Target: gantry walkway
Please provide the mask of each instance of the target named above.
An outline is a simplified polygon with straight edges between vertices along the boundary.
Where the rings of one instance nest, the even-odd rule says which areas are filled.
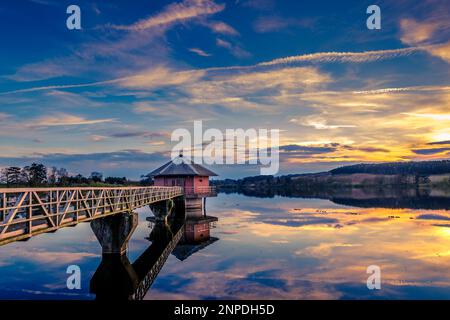
[[[153,187],[100,187],[94,188],[90,187],[84,188],[38,188],[0,189],[0,245],[15,241],[27,239],[37,234],[55,231],[61,228],[119,213],[129,211],[154,203],[175,198],[184,195],[183,187]]]
[[[130,297],[131,300],[142,300],[148,291],[161,270],[166,261],[184,234],[184,228],[182,225],[175,228],[174,233],[170,233],[170,237],[159,237],[153,240],[152,244],[132,265],[139,279],[139,283],[133,294]],[[159,228],[156,224],[152,231],[154,232]]]

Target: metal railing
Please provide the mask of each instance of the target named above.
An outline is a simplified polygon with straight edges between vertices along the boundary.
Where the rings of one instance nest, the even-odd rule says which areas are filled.
[[[146,275],[139,284],[137,288],[131,297],[131,300],[143,300],[143,299],[161,270],[165,263],[168,258],[182,237],[184,233],[184,227],[182,227],[174,236],[172,240],[168,244],[158,259]]]
[[[186,196],[197,196],[201,197],[216,196],[217,194],[216,187],[214,186],[200,186],[196,187],[184,187],[184,192]]]
[[[79,223],[126,211],[130,211],[149,204],[184,195],[183,187],[164,187],[154,186],[152,187],[132,187],[60,188],[34,188],[0,189],[0,245],[10,242],[28,238],[36,234],[53,231],[63,227],[74,225]]]

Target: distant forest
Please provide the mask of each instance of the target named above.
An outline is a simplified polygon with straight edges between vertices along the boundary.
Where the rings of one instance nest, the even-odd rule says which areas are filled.
[[[450,160],[443,160],[441,161],[432,161],[410,162],[395,162],[376,164],[359,164],[341,167],[331,170],[330,173],[334,175],[343,174],[354,174],[358,173],[365,174],[400,175],[431,175],[446,174],[450,173]]]
[[[64,168],[58,168],[54,167],[48,168],[42,164],[34,163],[29,166],[21,167],[8,167],[0,170],[0,185],[8,187],[23,187],[28,186],[33,187],[56,186],[98,186],[121,185],[132,185],[139,184],[139,182],[130,181],[125,177],[103,177],[103,174],[99,172],[93,172],[87,177],[80,174],[72,175]],[[144,179],[141,183],[145,183]]]
[[[363,187],[407,187],[432,186],[446,189],[450,189],[450,160],[444,160],[442,161],[406,162],[398,162],[375,164],[360,164],[340,167],[326,172],[307,174],[293,174],[281,176],[254,176],[235,180],[231,179],[219,180],[212,181],[221,191],[230,192],[239,192],[243,193],[247,192],[264,194],[305,193],[315,193],[325,190],[332,191],[344,188]],[[440,182],[433,182],[429,177],[435,175],[443,175],[444,177]],[[362,175],[359,177],[352,176],[358,174]],[[448,173],[449,177],[445,178]]]

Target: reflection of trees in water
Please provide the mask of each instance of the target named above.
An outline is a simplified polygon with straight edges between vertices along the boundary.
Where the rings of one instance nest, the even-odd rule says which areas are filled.
[[[418,197],[409,197],[387,198],[373,198],[365,199],[343,198],[331,198],[330,200],[334,202],[334,203],[351,206],[367,208],[369,207],[392,208],[405,208],[416,209],[439,210],[445,209],[446,210],[450,209],[450,197],[441,197],[423,196]]]
[[[434,210],[443,209],[450,209],[450,194],[430,188],[386,187],[373,188],[369,187],[363,188],[330,188],[298,190],[294,188],[275,187],[273,188],[256,189],[246,188],[226,189],[220,191],[227,194],[236,193],[252,197],[271,198],[276,196],[298,198],[313,198],[329,200],[335,203],[345,205],[360,207],[401,208],[422,209],[430,209]]]

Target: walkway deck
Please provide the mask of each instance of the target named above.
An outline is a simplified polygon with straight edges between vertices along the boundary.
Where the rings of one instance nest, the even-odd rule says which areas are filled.
[[[37,234],[55,231],[61,228],[119,213],[129,211],[157,202],[172,199],[185,194],[182,187],[153,187],[137,187],[61,188],[36,188],[0,189],[0,245],[15,241],[27,239]]]

